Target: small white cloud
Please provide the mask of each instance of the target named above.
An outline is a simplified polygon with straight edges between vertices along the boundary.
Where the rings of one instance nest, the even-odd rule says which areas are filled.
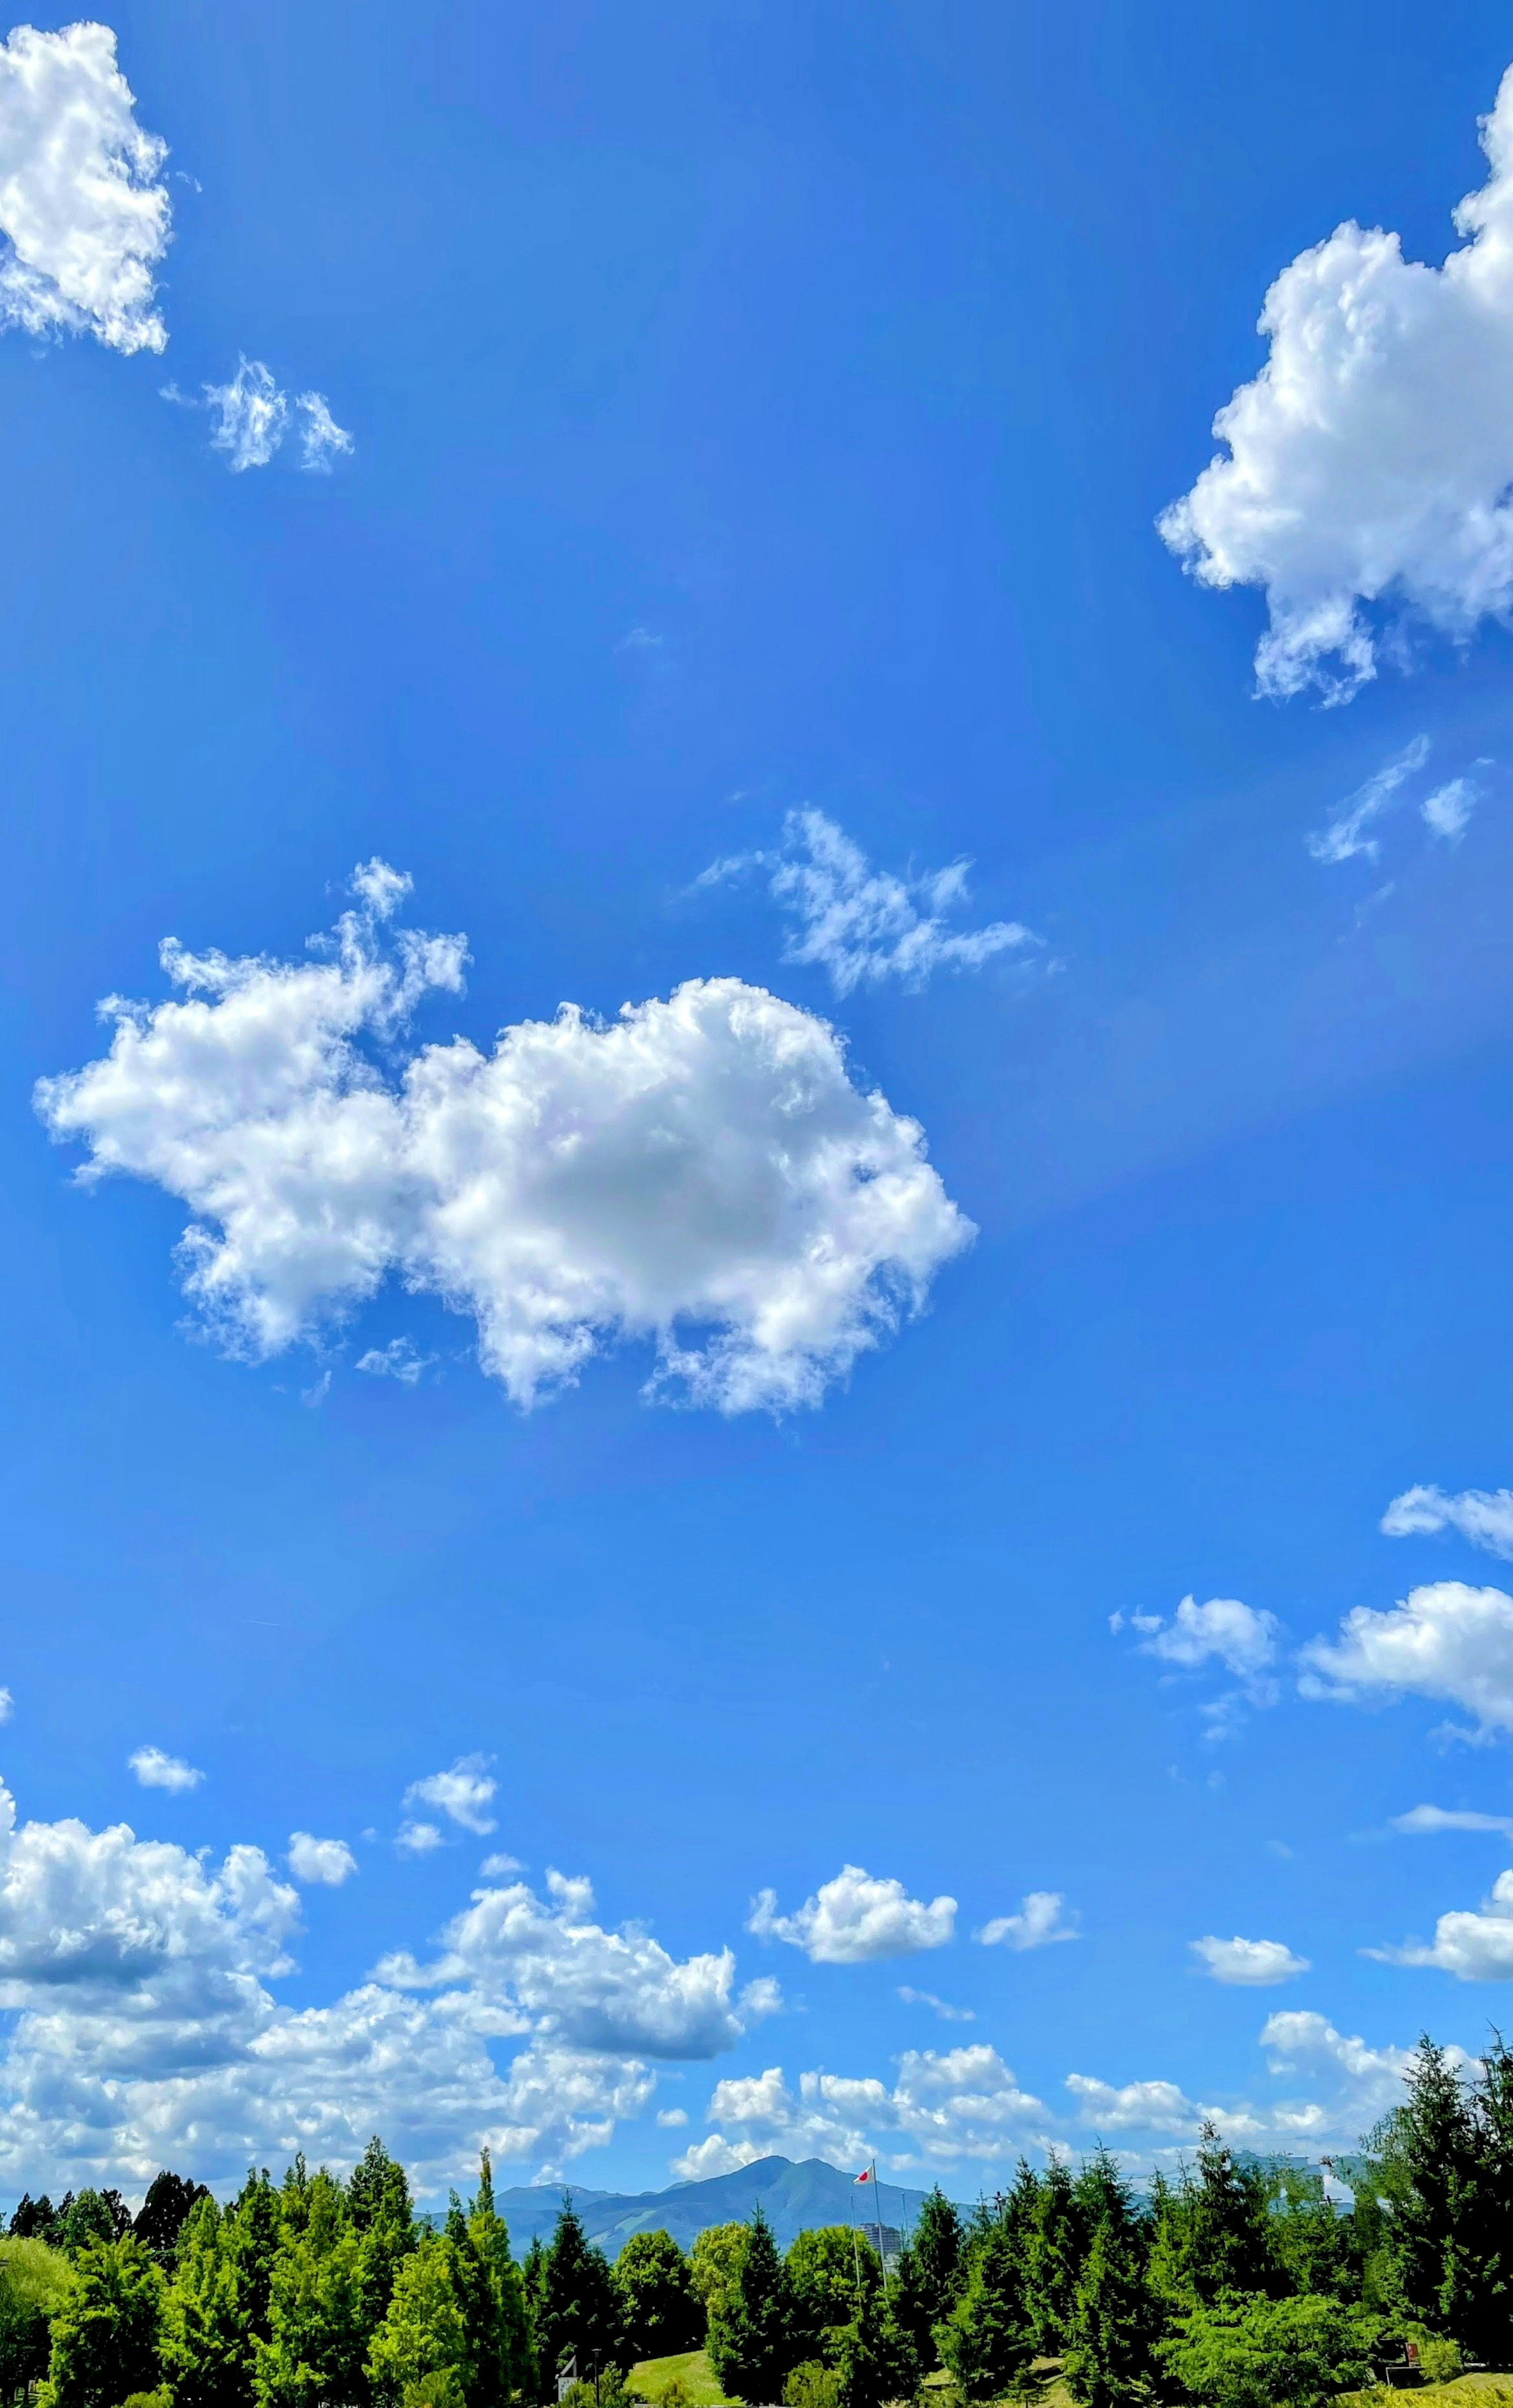
[[[1467,825],[1480,794],[1477,781],[1463,776],[1451,780],[1430,794],[1420,804],[1420,815],[1432,834],[1452,843],[1457,842]]]
[[[1308,1698],[1352,1702],[1407,1695],[1451,1701],[1475,1714],[1482,1731],[1513,1728],[1513,1598],[1492,1587],[1476,1588],[1455,1581],[1420,1586],[1390,1612],[1356,1607],[1342,1619],[1336,1642],[1317,1639],[1300,1651],[1300,1692]]]
[[[748,2024],[766,2019],[784,2011],[784,2000],[780,1985],[776,1978],[769,1976],[758,1976],[747,1983],[740,1991],[738,2002],[743,2019]]]
[[[1470,1810],[1448,1810],[1430,1804],[1421,1804],[1391,1819],[1391,1828],[1399,1833],[1410,1835],[1426,1835],[1455,1831],[1461,1832],[1492,1833],[1513,1836],[1513,1817],[1495,1815]]]
[[[765,1887],[755,1899],[746,1928],[759,1937],[776,1939],[803,1949],[811,1961],[852,1964],[897,1956],[940,1946],[952,1939],[957,1900],[944,1895],[928,1903],[909,1897],[902,1882],[873,1877],[862,1868],[849,1864],[791,1916],[778,1914],[776,1891]]]
[[[225,386],[205,385],[206,403],[214,419],[210,437],[211,448],[226,453],[232,473],[267,465],[280,447],[289,424],[289,401],[264,363],[250,360],[241,355],[236,375]]]
[[[1210,1935],[1188,1943],[1213,1979],[1227,1985],[1271,1986],[1291,1980],[1310,1970],[1309,1961],[1294,1955],[1283,1942],[1268,1940],[1249,1940],[1238,1936],[1226,1940]]]
[[[860,984],[897,979],[908,987],[920,987],[935,968],[975,969],[1001,952],[1038,948],[1041,940],[1019,924],[996,923],[975,932],[951,932],[944,915],[965,900],[967,863],[906,879],[875,870],[860,847],[819,810],[807,809],[787,814],[781,849],[773,856],[759,853],[717,863],[701,874],[699,884],[710,884],[757,867],[771,870],[770,893],[799,925],[785,948],[785,960],[826,968],[836,993],[847,996]]]
[[[1271,341],[1266,365],[1217,415],[1213,433],[1227,448],[1160,521],[1161,535],[1204,584],[1263,586],[1271,623],[1255,656],[1259,691],[1280,697],[1316,684],[1328,703],[1346,702],[1377,669],[1377,639],[1361,605],[1399,604],[1455,639],[1509,609],[1513,437],[1506,407],[1506,353],[1513,319],[1508,226],[1513,210],[1513,69],[1481,131],[1491,170],[1486,184],[1455,210],[1457,231],[1470,238],[1438,268],[1405,261],[1398,235],[1349,222],[1288,265],[1267,293],[1259,328]]]
[[[430,1854],[446,1845],[445,1836],[438,1826],[425,1821],[407,1820],[401,1827],[394,1842],[397,1851],[403,1856],[419,1856]]]
[[[211,447],[225,453],[233,474],[268,465],[282,446],[296,419],[299,425],[303,469],[329,475],[334,456],[353,452],[353,436],[335,423],[323,395],[311,391],[292,401],[264,363],[242,356],[235,376],[226,385],[204,385],[204,405],[212,415]],[[164,398],[183,400],[175,388],[167,388]]]
[[[350,455],[355,448],[353,435],[335,423],[324,396],[313,390],[298,396],[294,406],[301,418],[301,467],[307,472],[329,475],[334,456]]]
[[[1513,1559],[1513,1489],[1504,1488],[1492,1492],[1469,1490],[1451,1495],[1433,1484],[1412,1486],[1392,1500],[1378,1526],[1390,1537],[1435,1535],[1449,1526],[1477,1547],[1500,1556]]]
[[[1480,1912],[1454,1911],[1439,1915],[1432,1944],[1410,1941],[1401,1946],[1366,1949],[1361,1953],[1382,1962],[1411,1968],[1433,1968],[1445,1971],[1464,1981],[1506,1980],[1513,1976],[1513,1870],[1500,1874]]]
[[[184,1792],[198,1786],[205,1778],[204,1772],[155,1746],[144,1746],[128,1757],[128,1766],[141,1785],[171,1792]]]
[[[504,1853],[493,1853],[484,1858],[478,1868],[480,1876],[486,1879],[506,1877],[525,1870],[523,1863],[513,1856]]]
[[[155,303],[153,270],[166,250],[172,229],[169,197],[161,176],[168,146],[136,123],[134,96],[117,64],[115,33],[102,23],[79,22],[51,33],[20,25],[0,47],[0,327],[15,326],[36,337],[85,333],[123,353],[163,351],[168,335]]]
[[[1141,1652],[1185,1669],[1197,1669],[1214,1659],[1236,1676],[1253,1680],[1275,1661],[1279,1626],[1275,1616],[1233,1598],[1214,1598],[1199,1605],[1192,1595],[1182,1598],[1170,1624],[1158,1615],[1131,1615],[1132,1626],[1142,1632]]]
[[[1067,1911],[1063,1895],[1055,1892],[1032,1892],[1026,1896],[1019,1913],[991,1920],[973,1936],[982,1945],[1006,1944],[1018,1952],[1078,1938],[1077,1914]]]
[[[300,1830],[291,1835],[287,1860],[296,1880],[303,1884],[339,1886],[358,1870],[356,1859],[347,1843],[336,1839],[320,1839]]]
[[[355,1369],[359,1372],[378,1377],[390,1377],[408,1387],[416,1386],[425,1370],[433,1367],[437,1359],[435,1354],[420,1354],[407,1338],[401,1337],[389,1341],[384,1347],[368,1349],[356,1360]]]
[[[496,1829],[496,1819],[488,1811],[495,1796],[498,1783],[485,1770],[490,1758],[477,1754],[462,1756],[449,1770],[427,1776],[411,1784],[405,1793],[404,1805],[423,1804],[438,1810],[462,1828],[482,1837]]]
[[[1176,2084],[1155,2078],[1116,2086],[1095,2078],[1072,2072],[1064,2083],[1076,2101],[1080,2120],[1106,2130],[1145,2129],[1182,2132],[1196,2128],[1200,2114]]]
[[[633,652],[663,649],[665,638],[642,624],[636,624],[632,627],[614,648],[618,652]]]
[[[1377,840],[1363,832],[1390,808],[1403,784],[1424,765],[1430,749],[1428,738],[1420,735],[1339,805],[1324,828],[1306,838],[1308,852],[1320,863],[1334,866],[1361,854],[1374,860],[1379,850]]]
[[[685,2128],[690,2119],[686,2110],[676,2107],[657,2112],[655,2120],[659,2128],[666,2129]]]
[[[0,1725],[9,1721],[13,1713],[14,1701],[12,1693],[8,1687],[0,1687]]]
[[[906,2004],[919,2004],[928,2007],[942,2020],[959,2022],[976,2020],[976,2011],[948,2003],[934,1994],[901,1985],[896,1995]]]

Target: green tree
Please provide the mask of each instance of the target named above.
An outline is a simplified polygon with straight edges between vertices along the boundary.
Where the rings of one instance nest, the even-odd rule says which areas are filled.
[[[1480,2295],[1486,2287],[1491,2238],[1484,2226],[1487,2197],[1477,2127],[1470,2099],[1446,2051],[1422,2036],[1407,2078],[1407,2097],[1373,2135],[1390,2214],[1388,2251],[1395,2297],[1407,2315],[1462,2343],[1477,2329]]]
[[[440,2377],[447,2377],[459,2407],[463,2408],[462,2372],[468,2351],[468,2337],[453,2275],[452,2244],[445,2236],[433,2234],[423,2236],[398,2269],[386,2315],[372,2337],[366,2365],[377,2400],[386,2408],[399,2408]]]
[[[906,2245],[893,2261],[890,2287],[890,2311],[901,2338],[907,2344],[911,2359],[921,2375],[934,2370],[936,2363],[934,2325],[925,2299],[918,2258],[911,2244]]]
[[[881,2264],[872,2244],[852,2226],[834,2226],[802,2230],[792,2243],[785,2258],[792,2293],[794,2340],[802,2357],[836,2365],[840,2333],[853,2322],[862,2290],[864,2264],[870,2276]]]
[[[1158,2345],[1158,2355],[1188,2397],[1208,2408],[1319,2408],[1337,2391],[1361,2386],[1370,2380],[1370,2344],[1375,2322],[1361,2310],[1318,2294],[1275,2300],[1255,2293],[1199,2306],[1177,2320],[1174,2335]]]
[[[226,2215],[221,2231],[222,2243],[234,2268],[237,2313],[243,2321],[250,2350],[253,2341],[267,2341],[270,2336],[273,2272],[285,2235],[279,2195],[274,2191],[265,2169],[259,2173],[251,2172]]]
[[[554,2398],[557,2376],[572,2359],[580,2374],[592,2375],[595,2367],[621,2363],[624,2343],[618,2298],[610,2268],[603,2251],[589,2244],[579,2217],[566,2194],[552,2240],[539,2260],[538,2289],[534,2302],[539,2392],[543,2398]]]
[[[372,2335],[385,2316],[400,2263],[415,2245],[416,2234],[409,2186],[402,2165],[389,2157],[377,2135],[373,2137],[347,2185],[347,2217],[357,2237],[362,2323],[365,2333]]]
[[[967,2401],[985,2401],[996,2398],[1023,2373],[1034,2357],[1034,2336],[1025,2296],[1022,2269],[1006,2224],[999,2219],[974,2240],[969,2276],[956,2304],[935,2329],[937,2353]]]
[[[704,2312],[693,2289],[690,2261],[669,2232],[660,2229],[631,2234],[612,2268],[630,2361],[693,2349],[703,2337]]]
[[[1228,2291],[1264,2291],[1276,2272],[1269,2247],[1267,2199],[1264,2180],[1257,2171],[1239,2167],[1211,2124],[1204,2124],[1195,2174],[1187,2169],[1176,2188],[1160,2182],[1153,2186],[1154,2214],[1149,2277],[1157,2295],[1173,2314],[1213,2303]]]
[[[250,2408],[252,2394],[252,2330],[236,2262],[226,2240],[236,2211],[222,2213],[208,2193],[195,2204],[178,2238],[175,2275],[165,2295],[161,2341],[161,2360],[172,2385],[176,2408]]]
[[[1354,2236],[1350,2221],[1336,2213],[1320,2175],[1293,2168],[1279,2168],[1266,2183],[1269,2203],[1268,2249],[1288,2289],[1298,2292],[1359,2297],[1359,2272],[1352,2246]]]
[[[708,2352],[717,2379],[737,2399],[750,2402],[774,2402],[780,2399],[786,2377],[804,2354],[796,2334],[792,2285],[759,2202],[753,2214],[734,2289],[710,2315]]]
[[[1088,2244],[1084,2219],[1069,2170],[1063,2162],[1053,2159],[1038,2182],[1022,2160],[1015,2192],[1027,2191],[1022,2205],[1011,2196],[1007,2221],[1011,2234],[1020,2239],[1025,2271],[1027,2304],[1037,2349],[1052,2356],[1063,2350],[1072,2327],[1079,2273]]]
[[[193,2208],[201,2200],[210,2196],[205,2186],[164,2170],[155,2176],[131,2226],[135,2235],[166,2271],[171,2270],[179,2236]]]
[[[1480,2247],[1477,2290],[1465,2337],[1471,2351],[1491,2363],[1506,2365],[1513,2355],[1513,2053],[1495,2029],[1474,2090],[1472,2103],[1478,2165]]]
[[[115,2408],[131,2391],[154,2389],[160,2381],[158,2345],[164,2285],[163,2275],[150,2254],[131,2234],[82,2248],[74,2265],[74,2283],[53,2314],[48,2398],[50,2408]]]
[[[965,2234],[960,2210],[935,2186],[923,2202],[911,2242],[911,2252],[918,2272],[920,2293],[932,2328],[949,2316],[960,2296],[966,2278]]]
[[[284,2234],[271,2272],[268,2339],[253,2343],[253,2392],[261,2408],[363,2408],[368,2396],[364,2367],[368,2338],[364,2324],[358,2239],[349,2221],[342,2188],[324,2170],[310,2177],[299,2158],[281,2192]]]
[[[840,2408],[840,2386],[838,2375],[832,2368],[818,2360],[806,2360],[793,2369],[785,2381],[782,2397],[786,2408]],[[666,2394],[661,2407],[666,2408]]]
[[[453,2193],[447,2227],[452,2279],[463,2317],[464,2352],[459,2376],[465,2408],[494,2408],[521,2396],[529,2397],[537,2385],[524,2285],[511,2256],[507,2230],[495,2207],[490,2154],[481,2151],[478,2188],[465,2214]]]
[[[119,2190],[86,2188],[71,2199],[60,2215],[57,2243],[71,2257],[76,2257],[85,2248],[117,2240],[132,2229],[132,2217]]]
[[[50,2323],[73,2286],[73,2273],[67,2258],[38,2238],[16,2235],[0,2242],[0,2397],[9,2398],[46,2375],[50,2347]]]
[[[696,2237],[690,2254],[691,2281],[695,2295],[704,2309],[707,2323],[735,2297],[741,2266],[749,2239],[749,2227],[741,2221],[706,2228]]]
[[[1106,2209],[1096,2223],[1077,2285],[1063,2368],[1066,2386],[1080,2408],[1123,2408],[1148,2391],[1154,2320],[1153,2302],[1145,2280],[1136,2229],[1128,2212]]]

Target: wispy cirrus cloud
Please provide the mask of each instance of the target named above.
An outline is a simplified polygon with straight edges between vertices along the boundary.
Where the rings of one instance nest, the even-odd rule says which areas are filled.
[[[1030,956],[1043,941],[1019,923],[998,922],[976,930],[954,930],[948,918],[966,900],[968,863],[961,860],[941,870],[903,877],[876,869],[857,843],[821,810],[806,808],[787,813],[779,848],[734,856],[711,865],[696,882],[708,886],[758,869],[767,874],[770,893],[795,925],[785,945],[784,959],[826,969],[836,993],[845,996],[861,985],[894,981],[918,989],[937,969],[978,970],[994,956],[1012,952]]]

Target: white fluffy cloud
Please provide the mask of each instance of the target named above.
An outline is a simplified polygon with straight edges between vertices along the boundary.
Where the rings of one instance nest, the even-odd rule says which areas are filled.
[[[553,1879],[550,1900],[480,1889],[446,1934],[447,1961],[422,1970],[404,1954],[333,2003],[296,2010],[278,2004],[271,1986],[290,1973],[300,1900],[256,1847],[234,1847],[220,1866],[179,1846],[139,1839],[124,1825],[99,1833],[74,1820],[17,1826],[13,1802],[0,1788],[0,2008],[18,2019],[0,2049],[0,2187],[65,2187],[94,2177],[141,2185],[166,2161],[219,2181],[302,2147],[313,2157],[350,2163],[378,2128],[431,2189],[456,2176],[486,2140],[501,2159],[553,2164],[608,2139],[618,2119],[641,2113],[655,2090],[651,2056],[706,2057],[741,2033],[744,2017],[731,2009],[729,1954],[676,1961],[636,1927],[621,1935],[594,1925],[588,1885]],[[289,1853],[299,1879],[331,1879],[342,1844],[295,1833]],[[496,2068],[489,2043],[516,2042],[511,2062]]]
[[[1456,1910],[1438,1916],[1433,1943],[1409,1941],[1401,1946],[1367,1950],[1363,1953],[1381,1961],[1407,1967],[1431,1967],[1451,1972],[1461,1980],[1501,1980],[1513,1977],[1513,1870],[1500,1874],[1480,1912]]]
[[[1148,2079],[1116,2086],[1097,2078],[1073,2073],[1065,2079],[1079,2120],[1102,2130],[1180,2132],[1196,2131],[1201,2114],[1177,2085],[1162,2079]]]
[[[461,990],[464,939],[383,929],[408,882],[373,863],[357,877],[359,903],[308,963],[193,954],[168,941],[163,966],[184,996],[150,1007],[107,1001],[116,1030],[108,1054],[76,1073],[39,1082],[37,1105],[53,1135],[89,1145],[85,1179],[126,1171],[185,1199],[195,1215],[180,1249],[189,1291],[227,1347],[258,1359],[341,1319],[393,1275],[477,1317],[480,1358],[522,1406],[568,1380],[610,1339],[649,1336],[660,1350],[655,1383],[725,1412],[806,1406],[923,1299],[935,1271],[973,1235],[927,1161],[920,1126],[850,1082],[841,1044],[825,1022],[734,979],[693,981],[601,1026],[575,1008],[505,1030],[488,1055],[462,1038],[413,1051],[392,1083],[362,1041],[397,1043],[421,997]]]
[[[1316,683],[1330,701],[1347,700],[1377,670],[1377,640],[1361,605],[1397,602],[1451,637],[1465,636],[1484,616],[1506,614],[1513,581],[1508,489],[1513,474],[1513,428],[1506,406],[1506,354],[1513,331],[1513,69],[1481,131],[1491,174],[1454,213],[1465,243],[1438,268],[1404,260],[1398,235],[1347,222],[1284,269],[1267,294],[1259,327],[1271,345],[1266,364],[1218,413],[1213,433],[1228,447],[1159,522],[1163,537],[1205,584],[1263,586],[1271,619],[1255,661],[1261,692],[1286,696]]]
[[[1397,1832],[1409,1835],[1427,1835],[1452,1831],[1505,1834],[1513,1837],[1513,1817],[1495,1815],[1471,1810],[1446,1810],[1431,1804],[1421,1804],[1392,1819],[1391,1828]]]
[[[1413,1486],[1392,1498],[1380,1521],[1381,1532],[1392,1537],[1435,1535],[1449,1527],[1484,1551],[1513,1559],[1513,1489],[1504,1488],[1494,1491],[1469,1490],[1451,1495],[1433,1484]]]
[[[358,1870],[355,1857],[346,1842],[333,1839],[320,1839],[300,1830],[291,1835],[287,1859],[296,1881],[307,1885],[339,1886]]]
[[[235,375],[223,385],[206,384],[203,400],[212,418],[210,447],[225,454],[232,473],[267,466],[281,448],[293,423],[299,426],[303,468],[317,473],[329,473],[334,456],[353,452],[353,436],[335,423],[324,396],[313,391],[291,399],[265,364],[241,356]],[[184,399],[170,387],[166,398]]]
[[[711,2097],[706,2120],[721,2128],[674,2160],[674,2172],[686,2180],[733,2171],[778,2149],[797,2157],[815,2155],[840,2166],[856,2166],[879,2149],[894,2170],[1013,2157],[1042,2133],[1046,2113],[1040,2101],[1019,2089],[1012,2073],[991,2045],[978,2044],[944,2052],[910,2051],[897,2058],[898,2079],[892,2088],[877,2078],[852,2078],[808,2071],[801,2075],[796,2095],[787,2085],[780,2068],[721,2081]]]
[[[357,1360],[354,1367],[357,1371],[371,1376],[393,1378],[404,1386],[414,1387],[425,1371],[433,1367],[436,1359],[435,1355],[421,1355],[407,1338],[400,1337],[389,1341],[384,1347],[368,1349]]]
[[[1236,1936],[1227,1941],[1210,1934],[1189,1944],[1212,1978],[1227,1985],[1270,1986],[1293,1978],[1309,1970],[1309,1960],[1297,1956],[1280,1941],[1250,1940]]]
[[[848,1864],[791,1916],[778,1914],[776,1891],[764,1887],[753,1902],[747,1928],[753,1934],[800,1947],[813,1962],[853,1964],[900,1956],[940,1946],[952,1939],[957,1901],[945,1894],[928,1902],[911,1898],[897,1879],[873,1877],[862,1868]]]
[[[1344,2036],[1320,2014],[1303,2011],[1271,2014],[1259,2035],[1272,2078],[1283,2081],[1301,2075],[1308,2081],[1313,2095],[1222,2103],[1192,2101],[1174,2082],[1154,2078],[1119,2086],[1075,2072],[1065,2082],[1078,2120],[1097,2132],[1146,2133],[1176,2144],[1192,2142],[1203,2121],[1213,2121],[1232,2144],[1292,2151],[1351,2143],[1400,2100],[1412,2052],[1399,2048],[1370,2049],[1361,2038]],[[1452,2061],[1465,2063],[1459,2052],[1451,2051]]]
[[[1043,1945],[1078,1939],[1078,1914],[1068,1910],[1063,1894],[1038,1890],[1026,1895],[1018,1913],[990,1920],[973,1936],[983,1945],[1006,1944],[1017,1951],[1030,1950]]]
[[[1351,1701],[1408,1694],[1454,1703],[1474,1713],[1482,1731],[1513,1728],[1513,1598],[1492,1587],[1476,1588],[1458,1582],[1441,1582],[1419,1587],[1390,1612],[1356,1607],[1342,1619],[1337,1641],[1316,1640],[1300,1651],[1302,1693],[1308,1698]]]
[[[1215,1659],[1237,1677],[1253,1678],[1275,1661],[1278,1623],[1270,1612],[1250,1608],[1238,1599],[1213,1598],[1200,1605],[1191,1594],[1182,1599],[1170,1622],[1158,1615],[1130,1615],[1131,1626],[1141,1633],[1141,1651],[1185,1669],[1197,1669]],[[1121,1615],[1110,1618],[1115,1630],[1123,1626]]]
[[[812,808],[788,813],[780,851],[742,855],[714,864],[698,882],[708,885],[757,867],[771,871],[770,892],[798,926],[785,948],[785,960],[826,968],[836,994],[849,995],[860,984],[878,984],[892,978],[917,988],[937,968],[976,969],[1002,952],[1034,953],[1041,940],[1018,923],[996,923],[974,932],[950,930],[944,915],[966,900],[967,862],[906,879],[875,869],[860,847],[822,812]]]
[[[485,1836],[496,1829],[496,1820],[489,1811],[497,1790],[497,1782],[486,1770],[488,1759],[477,1754],[460,1757],[449,1770],[426,1776],[410,1784],[405,1794],[405,1805],[424,1804],[445,1813],[451,1821],[478,1836]]]
[[[729,1948],[677,1961],[638,1926],[608,1932],[593,1919],[593,1894],[588,1880],[548,1871],[549,1904],[522,1883],[474,1891],[471,1905],[442,1932],[442,1955],[424,1966],[405,1951],[383,1959],[377,1978],[406,1991],[465,1988],[471,1999],[502,2020],[498,2029],[537,2029],[557,2043],[596,2053],[626,2053],[660,2058],[703,2058],[715,2055],[741,2038],[750,2008],[733,2000],[735,1959]]]
[[[197,1787],[204,1780],[204,1773],[182,1759],[173,1756],[155,1745],[148,1745],[137,1750],[128,1758],[128,1765],[140,1785],[173,1792],[184,1792]]]
[[[155,304],[154,270],[170,239],[170,201],[161,175],[168,146],[136,123],[134,96],[117,64],[115,34],[99,23],[79,22],[51,33],[20,25],[0,47],[0,326],[13,325],[39,338],[82,332],[124,353],[164,350],[167,331]]]

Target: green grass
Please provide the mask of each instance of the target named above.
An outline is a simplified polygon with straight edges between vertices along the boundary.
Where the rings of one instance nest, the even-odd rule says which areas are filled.
[[[655,2403],[674,2379],[681,2379],[695,2408],[722,2408],[726,2398],[713,2372],[706,2350],[700,2349],[637,2362],[627,2377],[628,2389]]]
[[[1335,2408],[1380,2408],[1388,2399],[1434,2403],[1434,2408],[1513,2408],[1513,2372],[1480,2372],[1462,2374],[1441,2383],[1426,2383],[1412,2388],[1390,2392],[1384,2387],[1337,2395]]]

